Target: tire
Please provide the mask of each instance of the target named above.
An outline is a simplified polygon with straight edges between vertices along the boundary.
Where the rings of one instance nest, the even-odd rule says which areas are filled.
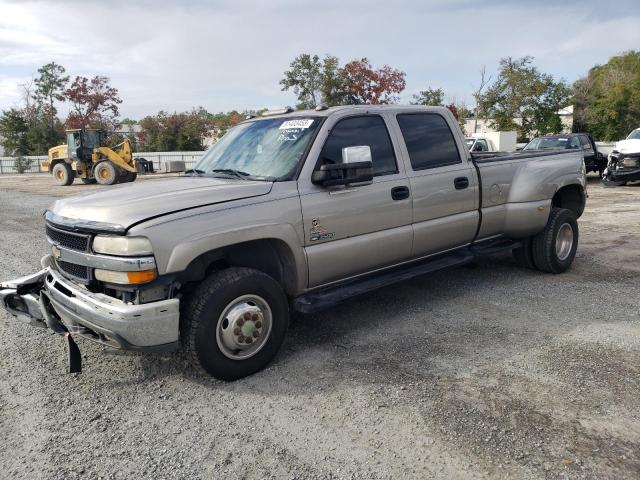
[[[625,181],[616,181],[610,180],[603,176],[602,180],[603,186],[608,187],[610,187],[624,186],[628,183]]]
[[[94,168],[94,175],[98,183],[102,185],[112,185],[118,182],[119,177],[119,173],[115,165],[108,161],[104,160],[97,163]]]
[[[96,178],[81,178],[82,183],[85,184],[95,184],[96,182]]]
[[[215,273],[204,280],[184,301],[181,316],[181,338],[186,353],[195,367],[221,380],[234,381],[264,369],[276,355],[285,337],[289,320],[289,308],[287,298],[280,285],[271,277],[259,271],[242,267],[233,267]]]
[[[75,173],[69,164],[62,162],[58,162],[53,168],[52,173],[55,180],[58,185],[67,186],[71,185],[73,182],[75,177]]]
[[[122,183],[126,183],[135,181],[137,177],[137,172],[132,172],[126,171],[124,175],[120,178],[120,182]]]
[[[519,266],[530,269],[536,269],[536,267],[533,258],[532,241],[532,237],[528,237],[523,240],[523,245],[517,248],[512,251],[514,258]]]
[[[532,242],[532,253],[535,266],[541,271],[558,274],[567,270],[571,265],[575,256],[578,244],[579,236],[578,226],[575,214],[570,210],[559,208],[553,208],[550,214],[547,224],[542,232],[533,237]]]

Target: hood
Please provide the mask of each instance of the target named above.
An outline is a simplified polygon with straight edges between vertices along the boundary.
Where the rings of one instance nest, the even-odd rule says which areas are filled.
[[[630,139],[626,140],[622,140],[617,142],[615,146],[615,150],[619,151],[621,153],[626,153],[624,154],[633,153],[640,153],[640,139]]]
[[[47,217],[55,222],[68,223],[77,227],[84,227],[122,231],[134,224],[147,219],[183,210],[268,194],[272,188],[273,182],[241,180],[206,177],[178,177],[161,180],[138,181],[132,184],[118,185],[92,193],[62,199],[55,202]]]

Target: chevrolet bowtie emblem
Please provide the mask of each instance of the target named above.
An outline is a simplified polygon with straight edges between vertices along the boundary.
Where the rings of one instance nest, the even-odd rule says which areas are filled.
[[[61,254],[61,252],[59,248],[55,245],[53,245],[52,248],[52,255],[56,260],[60,258]]]

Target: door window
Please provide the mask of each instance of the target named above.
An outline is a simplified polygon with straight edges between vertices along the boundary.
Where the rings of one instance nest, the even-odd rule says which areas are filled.
[[[440,114],[401,114],[397,116],[398,121],[409,155],[413,170],[419,170],[461,163],[461,159],[452,133],[446,121]]]
[[[376,176],[397,173],[397,164],[391,140],[383,119],[379,116],[362,116],[358,117],[350,117],[339,121],[332,129],[327,140],[324,145],[320,155],[321,162],[325,164],[337,164],[342,162],[342,148],[357,146],[369,146],[371,151],[373,167],[373,175]]]
[[[580,143],[578,137],[573,136],[575,137],[571,137],[568,148],[571,149],[579,149],[580,147]]]
[[[582,147],[584,150],[588,150],[592,149],[592,146],[590,141],[588,137],[584,135],[582,135],[581,137],[580,135],[580,140]]]

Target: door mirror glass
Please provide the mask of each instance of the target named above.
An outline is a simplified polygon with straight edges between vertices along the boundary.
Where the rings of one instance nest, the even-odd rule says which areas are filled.
[[[312,180],[314,184],[321,185],[327,187],[331,186],[348,185],[353,186],[371,184],[373,177],[373,166],[370,146],[354,146],[342,148],[342,163],[336,164],[326,163],[313,173]]]

